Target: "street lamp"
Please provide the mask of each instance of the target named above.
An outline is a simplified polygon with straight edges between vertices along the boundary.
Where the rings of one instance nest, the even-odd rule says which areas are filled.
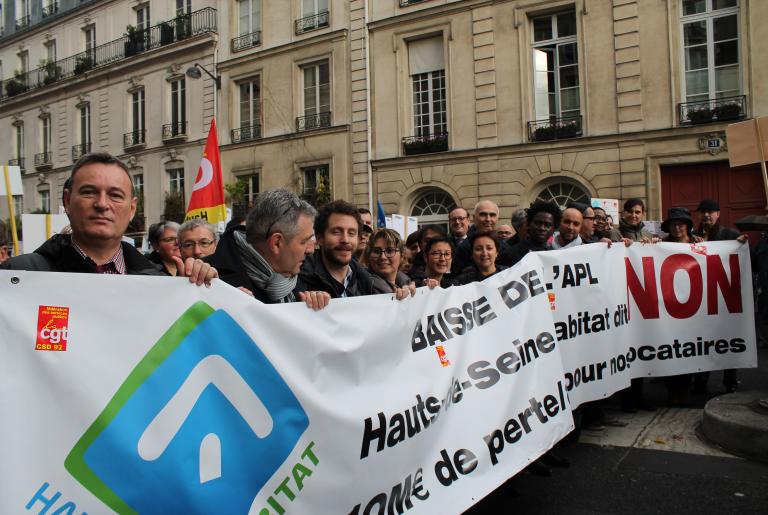
[[[215,81],[217,89],[221,89],[221,77],[214,75],[204,67],[196,62],[195,65],[188,68],[185,73],[187,77],[194,79],[199,79],[202,75],[200,70],[204,71],[211,79]]]

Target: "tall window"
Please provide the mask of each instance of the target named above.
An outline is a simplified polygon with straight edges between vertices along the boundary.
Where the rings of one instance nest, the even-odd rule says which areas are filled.
[[[260,176],[258,172],[255,172],[248,175],[239,175],[237,180],[245,185],[245,189],[243,199],[246,205],[247,209],[251,208],[260,191]]]
[[[177,193],[184,197],[184,168],[174,168],[167,170],[169,181],[169,191],[172,193]]]
[[[685,96],[687,102],[704,101],[739,95],[741,91],[740,80],[739,35],[739,9],[738,0],[682,0],[682,27],[685,74],[684,78]]]
[[[191,13],[191,0],[176,0],[176,15],[187,14]]]
[[[39,192],[40,196],[40,208],[43,213],[51,213],[50,209],[51,205],[50,200],[50,190],[42,190]]]
[[[15,125],[16,138],[15,136],[15,151],[16,159],[24,159],[24,127],[23,123],[19,123]]]
[[[303,67],[303,87],[304,115],[309,116],[316,115],[320,113],[330,112],[330,88],[329,65],[328,60],[323,62],[310,65]]]
[[[261,0],[239,0],[239,35],[242,36],[254,33],[261,30],[261,14],[260,12]]]
[[[310,167],[302,168],[303,184],[303,198],[309,202],[315,205],[323,204],[327,202],[332,198],[331,193],[329,168],[328,165],[320,165]]]
[[[578,58],[578,50],[576,38],[576,16],[573,10],[533,19],[533,50],[535,115],[537,120],[565,117],[574,117],[580,114]]]
[[[245,128],[257,125],[260,125],[260,79],[257,77],[248,82],[240,83],[240,127]]]
[[[56,40],[51,40],[45,43],[46,59],[50,62],[55,62],[57,58],[56,45]]]
[[[79,118],[79,128],[80,144],[84,146],[84,153],[88,152],[87,146],[91,143],[90,109],[90,104],[85,104],[80,107]]]
[[[95,49],[96,45],[96,40],[95,25],[91,25],[83,29],[85,46],[85,51],[91,52]]]
[[[328,0],[302,0],[302,17],[310,16],[324,12],[328,12]]]
[[[144,198],[144,179],[143,174],[133,174],[132,179],[134,190],[134,194],[138,200],[138,208],[142,208],[140,213],[137,209],[137,215],[142,216],[143,214],[144,204],[143,200]]]
[[[141,31],[150,28],[150,5],[147,3],[140,6],[136,8],[136,27],[138,31]]]
[[[442,36],[413,41],[408,44],[409,68],[411,78],[413,101],[413,135],[421,137],[448,134],[447,121],[445,68]]]
[[[23,76],[26,78],[26,74],[29,70],[29,52],[25,50],[18,53],[19,61],[19,68]]]
[[[46,116],[41,119],[41,145],[43,153],[48,154],[51,150],[51,120],[49,116]]]
[[[132,130],[134,133],[134,138],[135,142],[144,142],[145,118],[145,93],[144,89],[138,89],[132,93],[131,100],[131,114]]]
[[[171,82],[171,120],[173,127],[174,135],[185,133],[186,119],[186,102],[185,81],[184,77]]]

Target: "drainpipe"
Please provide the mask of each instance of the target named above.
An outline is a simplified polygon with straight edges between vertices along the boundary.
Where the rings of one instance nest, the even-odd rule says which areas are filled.
[[[368,5],[370,0],[364,0],[364,31],[365,57],[366,61],[365,66],[365,72],[366,82],[365,86],[366,102],[367,138],[367,167],[368,189],[368,209],[374,214],[373,189],[373,178],[371,162],[372,154],[372,140],[371,117],[371,97],[370,93],[371,89],[370,80],[371,76],[370,72],[371,60],[369,41],[369,30],[368,26],[369,20]],[[374,217],[372,214],[372,222]]]

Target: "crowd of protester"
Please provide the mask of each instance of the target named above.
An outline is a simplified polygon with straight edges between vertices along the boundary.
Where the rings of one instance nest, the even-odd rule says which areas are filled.
[[[646,209],[642,199],[633,198],[626,201],[617,227],[603,209],[573,202],[562,209],[553,202],[537,201],[513,212],[509,224],[501,224],[499,206],[488,198],[478,201],[471,213],[461,206],[450,210],[447,230],[440,224],[425,225],[404,240],[398,232],[387,228],[373,229],[371,211],[338,199],[316,208],[286,189],[273,189],[260,194],[244,220],[233,220],[222,235],[204,220],[196,219],[180,224],[166,221],[153,224],[147,234],[152,251],[147,257],[122,240],[137,205],[127,167],[109,154],[87,154],[75,164],[64,191],[64,206],[70,219],[71,233],[55,235],[34,252],[8,259],[6,231],[0,226],[0,268],[52,271],[183,276],[201,286],[216,277],[265,303],[304,301],[312,309],[323,309],[330,299],[388,293],[402,299],[412,295],[416,287],[445,288],[481,281],[515,264],[530,252],[554,251],[589,244],[652,244],[660,241],[683,243],[726,240],[746,241],[746,236],[719,224],[720,207],[715,200],[703,199],[697,209],[698,227],[686,207],[671,207],[661,226],[664,235],[651,234],[644,225]],[[691,392],[706,392],[709,373],[666,378],[670,405],[685,406]],[[635,379],[621,397],[621,408],[629,412],[654,409],[643,397],[643,379]],[[606,416],[600,403],[590,403],[580,409],[576,418],[586,427],[598,428],[604,424],[622,424],[617,419]],[[761,285],[768,283],[768,243],[763,239],[752,254]],[[533,472],[547,475],[549,466],[568,466],[552,451],[530,467]],[[736,370],[725,372],[723,385],[729,393],[737,388]],[[768,312],[768,288],[761,289],[760,313]]]

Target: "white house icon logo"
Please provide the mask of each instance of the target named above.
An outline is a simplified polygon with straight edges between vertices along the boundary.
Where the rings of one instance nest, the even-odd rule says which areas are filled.
[[[181,387],[145,430],[138,442],[138,453],[144,460],[151,461],[158,459],[166,449],[189,415],[203,391],[210,385],[216,386],[240,414],[257,437],[266,438],[274,427],[272,418],[264,405],[234,368],[222,356],[212,355],[205,358],[197,364]],[[199,474],[201,483],[221,477],[221,445],[218,435],[209,432],[203,439],[200,445]]]
[[[307,414],[289,387],[257,344],[226,312],[213,310],[205,303],[197,303],[186,312],[153,347],[125,380],[110,402],[74,447],[65,461],[66,469],[92,493],[117,513],[246,513],[261,489],[288,457],[309,425]]]

